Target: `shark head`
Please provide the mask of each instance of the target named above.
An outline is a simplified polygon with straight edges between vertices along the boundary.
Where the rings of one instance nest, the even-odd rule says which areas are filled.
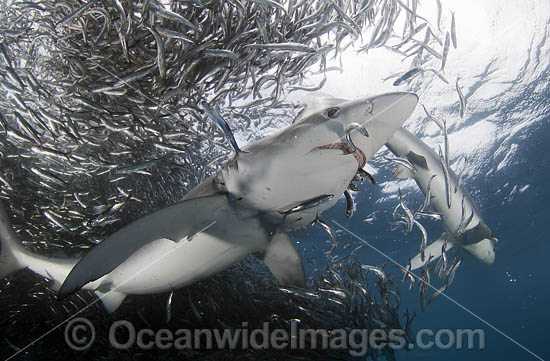
[[[338,135],[333,142],[344,141],[344,137],[348,131],[353,144],[364,153],[367,159],[377,152],[412,113],[418,101],[418,96],[412,93],[404,92],[397,92],[368,97],[364,97],[350,101],[334,97],[321,93],[317,93],[306,96],[303,101],[305,107],[293,123],[307,122],[313,119],[324,122],[331,125]]]
[[[399,129],[412,113],[418,101],[418,97],[416,94],[403,92],[385,94],[369,98],[365,98],[352,101],[342,105],[341,115],[343,123],[348,126],[355,121],[364,127],[368,133],[368,136],[364,136],[358,131],[354,131],[350,135],[354,145],[362,151],[368,159],[378,151],[392,136],[397,129]]]
[[[350,101],[323,94],[309,95],[305,101],[305,107],[295,120],[293,125],[247,146],[235,157],[235,166],[228,165],[222,169],[222,176],[228,192],[234,195],[237,199],[242,198],[257,210],[286,212],[296,206],[322,195],[333,195],[333,198],[314,207],[290,214],[285,219],[285,223],[292,223],[292,227],[310,223],[316,216],[334,205],[347,188],[360,166],[382,147],[411,114],[418,100],[416,95],[409,93],[390,93],[371,97],[365,97]],[[349,139],[360,152],[351,154],[348,143]]]
[[[463,244],[463,248],[475,258],[479,261],[486,264],[492,264],[495,259],[495,243],[498,241],[490,229],[481,218],[477,225],[467,230],[458,238],[460,243]]]
[[[483,263],[488,264],[493,264],[495,259],[495,250],[496,238],[485,238],[480,241],[476,243],[468,245],[461,246],[471,255],[477,260]]]

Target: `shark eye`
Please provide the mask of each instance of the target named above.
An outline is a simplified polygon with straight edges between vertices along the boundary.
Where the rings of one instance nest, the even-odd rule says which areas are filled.
[[[326,114],[328,117],[333,119],[338,117],[340,109],[338,107],[334,107],[326,110]]]

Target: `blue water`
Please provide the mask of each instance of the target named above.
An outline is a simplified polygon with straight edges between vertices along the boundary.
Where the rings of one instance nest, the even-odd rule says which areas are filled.
[[[427,350],[399,351],[396,358],[406,360],[525,360],[550,359],[550,348],[546,331],[550,318],[547,307],[550,303],[550,290],[548,286],[547,276],[550,269],[548,258],[550,251],[547,232],[550,216],[547,200],[550,196],[548,177],[550,173],[550,161],[548,155],[548,140],[550,136],[550,117],[545,119],[516,137],[528,136],[518,142],[518,157],[504,169],[486,176],[480,175],[466,181],[466,187],[471,191],[476,190],[474,198],[478,204],[485,220],[491,227],[498,238],[495,263],[491,265],[481,264],[463,252],[463,261],[452,286],[444,293],[477,316],[471,314],[444,297],[440,297],[421,312],[417,288],[409,291],[402,287],[402,301],[406,307],[417,312],[417,316],[413,323],[413,330],[430,329],[436,332],[442,329],[482,329],[485,334],[485,349],[459,350],[453,347],[447,350],[432,348]],[[325,214],[323,218],[337,220],[381,251],[404,265],[407,261],[407,255],[417,254],[420,237],[414,232],[406,236],[397,231],[390,232],[391,210],[397,204],[395,199],[379,204],[373,203],[380,195],[375,186],[364,184],[356,199],[358,205],[356,215],[350,220],[344,219],[345,205],[343,201]],[[326,251],[329,247],[324,241],[327,237],[322,230],[308,229],[306,233],[311,244],[306,243],[305,248],[314,244]],[[365,246],[358,255],[362,263],[373,264],[383,264],[387,259]],[[433,240],[441,231],[441,226],[434,223],[427,226],[429,239]],[[372,211],[377,211],[378,219],[371,225],[361,222]],[[518,187],[529,184],[529,189],[509,197],[510,191],[516,183]],[[354,242],[353,248],[361,243],[348,235],[340,234],[339,241],[345,243],[349,240]],[[377,178],[378,181],[391,180],[391,173],[382,169]],[[410,194],[411,201],[422,202],[421,194]]]
[[[500,241],[497,247],[497,256],[494,264],[490,266],[480,264],[466,256],[453,285],[448,291],[448,295],[522,345],[544,359],[550,359],[550,348],[545,330],[550,320],[547,306],[550,302],[550,292],[547,279],[549,268],[547,257],[550,251],[546,230],[550,217],[549,208],[546,201],[550,196],[547,177],[550,173],[550,162],[547,155],[547,141],[550,136],[549,117],[535,128],[530,130],[528,139],[519,144],[520,159],[497,176],[472,185],[484,190],[482,212],[487,222],[491,224]],[[486,333],[486,349],[482,351],[434,350],[413,353],[405,359],[439,360],[443,358],[450,360],[515,360],[537,360],[534,356],[450,302],[441,298],[429,306],[428,310],[417,319],[417,327],[440,328],[483,328]],[[503,192],[495,194],[495,190],[507,182],[511,184],[530,184],[529,190],[515,195],[511,202],[503,202]]]
[[[401,304],[417,315],[413,323],[413,330],[430,329],[435,332],[444,329],[482,329],[485,334],[485,348],[472,350],[451,348],[447,350],[435,348],[397,351],[398,360],[538,360],[529,350],[543,359],[550,359],[550,348],[545,330],[550,322],[550,314],[546,311],[550,301],[547,274],[550,269],[547,259],[550,249],[547,234],[550,215],[546,200],[550,198],[547,178],[550,174],[550,161],[548,155],[548,140],[550,136],[550,116],[517,134],[513,140],[519,147],[513,161],[498,172],[488,172],[496,166],[491,160],[485,162],[486,166],[478,175],[465,180],[465,186],[472,194],[485,220],[498,238],[495,263],[491,265],[482,264],[462,252],[463,261],[452,285],[445,294],[471,312],[465,310],[445,297],[440,297],[421,312],[417,287],[410,291],[401,286]],[[397,202],[396,198],[376,202],[387,195],[382,193],[380,186],[365,182],[357,195],[357,211],[352,219],[345,218],[345,203],[343,199],[321,217],[336,229],[335,220],[399,263],[405,265],[409,256],[415,255],[419,250],[420,236],[417,230],[406,236],[398,230],[390,230],[391,213]],[[311,226],[294,233],[294,238],[302,252],[307,275],[311,275],[315,267],[306,261],[313,257],[320,269],[326,260],[323,253],[330,248],[326,232],[319,227]],[[386,259],[368,246],[364,246],[357,256],[363,264],[381,265],[388,262],[386,269],[395,275],[396,281],[400,280],[399,272]],[[345,232],[337,235],[340,246],[352,241],[352,246],[344,251],[341,246],[337,255],[346,255],[362,243]],[[394,180],[391,169],[375,162],[378,172],[375,177],[378,183]],[[417,189],[403,194],[410,205],[419,205],[424,197]],[[443,231],[439,222],[426,222],[430,242]],[[362,221],[374,211],[377,219],[370,225]],[[530,185],[525,191],[509,195],[515,185],[519,187]],[[543,104],[546,99],[537,99],[538,104]],[[521,106],[523,102],[517,101],[513,106]]]

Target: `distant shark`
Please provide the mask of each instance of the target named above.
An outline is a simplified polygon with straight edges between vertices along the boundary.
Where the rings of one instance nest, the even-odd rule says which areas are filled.
[[[310,224],[323,212],[334,205],[346,190],[358,171],[362,169],[366,161],[386,143],[412,113],[418,101],[416,94],[402,92],[387,94],[348,101],[321,94],[308,97],[304,108],[292,125],[276,134],[247,145],[241,151],[234,141],[235,155],[222,165],[221,169],[189,192],[183,200],[138,219],[111,235],[81,258],[50,258],[31,253],[22,246],[12,228],[4,208],[0,206],[0,277],[22,268],[27,268],[52,280],[54,289],[59,289],[58,297],[63,298],[80,289],[92,290],[99,296],[109,312],[116,310],[128,294],[149,294],[169,291],[212,276],[251,254],[261,258],[281,285],[305,287],[306,280],[301,260],[287,232]]]
[[[420,253],[411,260],[411,269],[418,269],[428,262],[441,256],[443,249],[449,250],[455,245],[461,247],[479,261],[488,264],[493,264],[495,257],[495,244],[497,240],[493,233],[483,220],[473,200],[456,175],[450,168],[444,169],[443,160],[426,144],[405,129],[401,128],[395,132],[391,139],[386,144],[389,150],[397,156],[405,159],[412,165],[413,169],[408,168],[401,164],[396,167],[395,175],[399,178],[404,179],[409,178],[414,179],[425,195],[429,194],[431,207],[441,215],[442,224],[446,231],[435,241],[425,248],[424,259]],[[444,171],[448,173],[447,178]]]

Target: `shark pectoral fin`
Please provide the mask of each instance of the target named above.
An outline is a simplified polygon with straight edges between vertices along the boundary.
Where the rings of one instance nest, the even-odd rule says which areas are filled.
[[[429,262],[430,262],[442,256],[442,247],[446,242],[446,251],[450,250],[454,245],[449,239],[448,235],[444,232],[438,239],[425,248],[424,256],[425,255],[423,262],[421,253],[418,254],[410,261],[411,265],[411,270],[414,270],[420,268]]]
[[[413,178],[414,175],[412,170],[400,164],[398,164],[394,172],[394,176],[399,179],[406,179]]]
[[[273,275],[282,286],[291,286],[305,288],[306,286],[306,279],[303,265],[301,259],[296,250],[288,234],[283,232],[279,232],[274,235],[265,252],[263,260]]]
[[[110,290],[104,290],[96,289],[94,292],[101,301],[108,312],[111,313],[115,311],[120,305],[124,300],[127,294],[117,291],[109,289]]]
[[[97,245],[74,266],[59,290],[58,298],[61,299],[76,291],[89,282],[93,281],[112,271],[139,249],[151,242],[163,238],[178,241],[187,236],[195,234],[203,229],[213,222],[219,214],[225,210],[228,203],[225,194],[215,194],[215,195],[190,199],[179,202],[156,211],[133,222],[116,232]]]

